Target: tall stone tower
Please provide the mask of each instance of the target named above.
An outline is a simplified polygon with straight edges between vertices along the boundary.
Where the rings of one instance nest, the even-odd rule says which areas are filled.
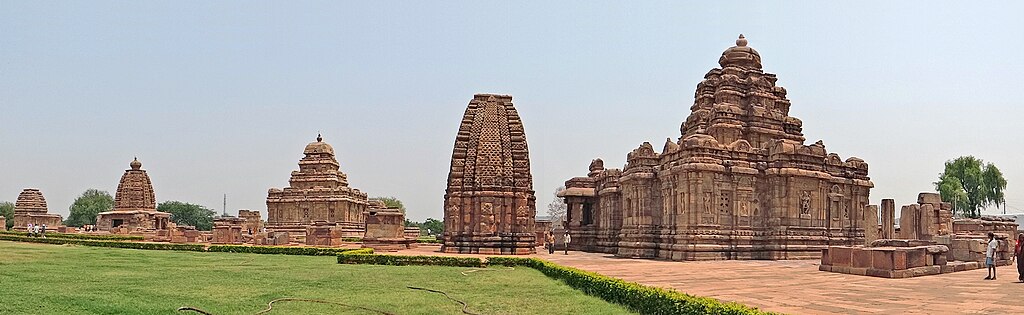
[[[445,225],[443,252],[457,253],[504,254],[529,254],[535,252],[535,241],[534,226],[536,210],[527,143],[522,123],[509,95],[477,94],[470,102],[464,114],[454,146],[444,203]]]
[[[126,170],[120,180],[114,199],[114,210],[98,213],[96,226],[98,230],[107,231],[117,228],[124,227],[131,231],[142,231],[165,230],[170,228],[170,213],[157,211],[155,196],[151,180],[146,171],[141,169],[142,163],[136,158],[130,164],[130,169]]]

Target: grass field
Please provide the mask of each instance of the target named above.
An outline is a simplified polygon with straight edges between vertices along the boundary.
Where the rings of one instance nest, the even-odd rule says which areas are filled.
[[[287,297],[325,300],[370,308],[397,314],[461,314],[461,306],[439,294],[408,289],[413,286],[445,291],[455,298],[467,302],[470,311],[480,314],[629,314],[625,308],[583,294],[530,268],[495,268],[462,274],[472,268],[409,266],[338,265],[335,257],[324,257],[138,250],[20,243],[0,241],[0,314],[197,314],[175,312],[178,307],[191,306],[216,314],[251,314],[264,310],[270,300]],[[270,314],[376,314],[366,310],[303,302],[278,302]]]

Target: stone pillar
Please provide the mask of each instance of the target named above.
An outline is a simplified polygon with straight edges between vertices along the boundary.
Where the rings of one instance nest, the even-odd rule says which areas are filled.
[[[881,239],[892,239],[896,238],[895,229],[895,206],[894,199],[883,199],[881,205]]]
[[[904,205],[901,210],[900,223],[900,232],[899,239],[919,239],[918,231],[920,230],[920,209],[918,204],[913,204],[909,205]]]
[[[863,210],[864,212],[862,225],[864,229],[865,233],[865,245],[869,244],[873,241],[879,238],[879,233],[878,212],[879,207],[876,205],[867,205]]]

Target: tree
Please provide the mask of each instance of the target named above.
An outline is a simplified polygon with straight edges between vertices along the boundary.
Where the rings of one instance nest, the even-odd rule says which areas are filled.
[[[396,197],[390,196],[384,196],[382,197],[374,197],[369,200],[375,200],[382,201],[389,208],[396,208],[400,210],[404,214],[407,212],[401,200],[397,199]]]
[[[97,216],[100,212],[110,211],[113,207],[114,203],[114,199],[108,192],[95,189],[88,189],[77,198],[69,208],[69,215],[65,222],[66,226],[80,227],[84,225],[95,225]]]
[[[972,156],[963,156],[953,160],[945,162],[944,172],[939,174],[939,180],[934,183],[944,202],[949,202],[953,204],[954,211],[958,212],[964,216],[974,218],[979,217],[982,209],[993,204],[997,206],[1005,203],[1004,191],[1007,183],[998,168],[991,163],[987,163]]]
[[[421,231],[426,232],[430,235],[436,235],[444,233],[444,224],[442,221],[432,218],[428,218],[420,225]]]
[[[212,229],[215,211],[201,205],[186,203],[178,201],[166,201],[159,204],[157,208],[158,211],[170,213],[171,215],[170,220],[178,224],[195,226],[197,230],[207,231]]]
[[[567,206],[563,199],[557,195],[565,189],[564,185],[555,189],[554,198],[548,205],[547,213],[550,218],[552,222],[552,227],[561,227],[562,223],[565,219],[566,214],[567,210]]]
[[[6,217],[6,223],[4,229],[9,231],[13,227],[14,223],[13,221],[14,211],[14,204],[10,202],[5,201],[0,203],[0,216]]]

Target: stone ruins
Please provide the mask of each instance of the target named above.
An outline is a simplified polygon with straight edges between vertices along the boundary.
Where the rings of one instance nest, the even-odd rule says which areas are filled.
[[[454,145],[444,203],[444,240],[442,251],[452,253],[509,254],[529,254],[535,252],[534,222],[536,213],[535,201],[526,136],[519,116],[512,102],[512,97],[507,95],[477,94],[470,102],[464,114]]]
[[[263,223],[260,212],[258,211],[243,209],[238,210],[238,217],[244,220],[243,227],[243,231],[250,235],[256,234],[262,231],[263,227]]]
[[[63,219],[60,215],[48,213],[46,201],[39,189],[27,188],[21,192],[16,200],[14,211],[13,224],[13,230],[25,231],[28,224],[37,225],[45,225],[49,231],[57,231],[59,227],[63,225]]]
[[[735,46],[725,50],[719,60],[720,68],[711,69],[697,86],[690,114],[680,128],[682,136],[675,142],[668,138],[660,154],[647,141],[629,153],[624,169],[605,169],[600,158],[591,162],[589,176],[569,179],[562,194],[568,205],[568,228],[572,237],[571,249],[612,253],[617,256],[682,260],[817,258],[829,244],[864,244],[864,210],[872,184],[868,176],[868,164],[854,156],[843,161],[837,154],[827,152],[821,141],[806,145],[801,120],[789,115],[790,105],[786,89],[776,84],[777,76],[763,71],[759,52],[747,46],[747,40],[741,35]]]
[[[170,217],[169,213],[157,211],[154,192],[150,178],[145,170],[141,170],[142,164],[137,158],[130,163],[130,169],[126,170],[119,183],[115,196],[113,211],[102,212],[98,214],[96,226],[99,231],[124,232],[131,232],[161,230],[169,229]]]
[[[287,232],[297,242],[306,242],[307,228],[317,231],[334,229],[347,236],[358,237],[362,235],[364,227],[363,214],[367,207],[367,194],[350,187],[345,173],[340,171],[333,147],[326,143],[319,134],[316,141],[307,145],[304,150],[304,156],[299,162],[299,170],[292,172],[288,187],[282,189],[274,188],[269,189],[267,200],[268,215],[266,228],[268,232]]]
[[[372,248],[376,250],[393,251],[412,248],[416,246],[416,237],[410,238],[405,235],[405,214],[399,209],[386,207],[383,202],[376,200],[371,200],[368,211],[364,212],[366,227],[366,231],[362,238],[362,248]]]
[[[869,237],[867,246],[831,246],[823,250],[819,270],[832,272],[892,278],[905,278],[984,268],[985,252],[988,240],[987,233],[993,232],[998,242],[995,262],[997,266],[1009,265],[1012,256],[1013,240],[1017,230],[1017,224],[1008,219],[984,217],[980,219],[953,219],[951,204],[942,201],[938,193],[921,192],[918,196],[918,203],[901,207],[898,233],[894,225],[895,204],[892,199],[883,199],[881,207],[881,223],[873,234],[882,238],[875,240]],[[875,211],[879,207],[869,206],[865,211]]]
[[[243,244],[243,232],[245,221],[246,219],[229,216],[219,216],[214,218],[213,223],[211,244]]]

